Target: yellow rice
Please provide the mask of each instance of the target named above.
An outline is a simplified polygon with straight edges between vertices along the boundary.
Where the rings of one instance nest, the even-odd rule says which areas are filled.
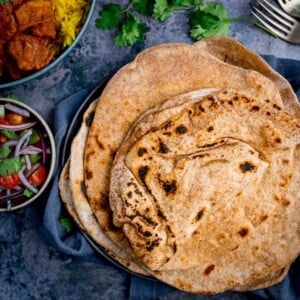
[[[56,18],[61,25],[60,32],[63,38],[63,48],[69,45],[73,42],[81,27],[81,25],[86,15],[87,10],[89,6],[89,0],[51,0],[55,9]]]

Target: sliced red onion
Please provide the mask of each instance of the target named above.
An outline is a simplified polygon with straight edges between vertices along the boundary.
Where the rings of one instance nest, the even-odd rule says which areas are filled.
[[[23,193],[23,191],[18,191],[14,193],[9,194],[11,195],[6,195],[0,196],[0,202],[2,202],[2,200],[6,200],[10,199],[9,200],[14,198],[17,197],[21,196]]]
[[[51,154],[51,149],[50,148],[46,148],[46,154]]]
[[[34,146],[29,146],[22,148],[19,152],[19,154],[25,154],[23,155],[30,154],[37,154],[42,152],[42,149]]]
[[[32,167],[31,161],[30,160],[29,155],[25,154],[27,155],[24,155],[25,160],[26,164],[27,171],[28,169],[29,171]]]
[[[42,135],[40,134],[42,133],[39,133],[40,139],[42,146],[42,163],[45,164],[46,162],[46,147],[44,139]]]
[[[10,189],[6,189],[6,194],[7,196],[11,195],[11,190]]]
[[[15,151],[15,156],[19,155],[20,150],[23,144],[26,140],[28,138],[32,135],[32,131],[31,129],[27,131],[19,140],[16,146]]]
[[[9,110],[18,114],[25,117],[30,117],[30,113],[26,110],[18,107],[12,104],[8,103],[3,105],[5,106],[4,107]]]
[[[31,191],[34,193],[36,193],[39,191],[36,188],[29,183],[23,173],[23,172],[25,168],[25,166],[23,166],[23,167],[18,173],[21,183]]]
[[[18,125],[6,125],[0,124],[0,130],[4,130],[5,129],[15,131],[21,131],[26,129],[31,128],[37,123],[35,122],[30,122],[26,123]]]
[[[17,140],[10,140],[6,142],[2,145],[12,146],[16,146],[18,142]]]

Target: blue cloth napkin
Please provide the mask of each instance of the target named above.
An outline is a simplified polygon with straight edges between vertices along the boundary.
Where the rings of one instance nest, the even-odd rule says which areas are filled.
[[[93,249],[79,230],[75,230],[72,234],[67,233],[59,221],[60,217],[66,213],[62,205],[59,197],[58,184],[59,176],[62,167],[58,159],[53,183],[45,209],[44,213],[43,226],[42,231],[51,244],[64,253],[82,258],[100,264],[104,267],[112,263],[99,254]],[[258,290],[253,292],[243,293],[240,298],[237,293],[225,293],[214,296],[214,299],[251,299],[281,299],[292,300],[300,299],[300,259],[298,259],[293,265],[288,275],[283,282],[267,289]],[[154,280],[150,280],[131,275],[130,286],[127,286],[128,290],[129,299],[133,300],[170,299],[188,298],[193,299],[210,299],[210,296],[193,295],[179,291],[169,286]],[[54,128],[57,153],[61,152],[64,137],[75,114],[83,101],[89,94],[87,90],[82,90],[59,103],[55,109]],[[284,59],[277,59],[271,55],[264,58],[280,73],[289,80],[297,94],[300,99],[300,61]]]

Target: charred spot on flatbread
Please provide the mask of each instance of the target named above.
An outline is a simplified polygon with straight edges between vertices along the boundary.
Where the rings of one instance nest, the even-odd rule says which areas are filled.
[[[251,172],[256,170],[256,166],[252,163],[248,161],[246,161],[240,164],[240,168],[242,172],[242,173]]]
[[[147,166],[141,166],[138,171],[139,177],[144,184],[145,184],[145,182],[146,176],[149,170],[149,167]]]
[[[183,125],[179,125],[181,126],[176,127],[176,133],[181,134],[185,134],[187,132],[187,128]]]
[[[144,155],[146,152],[147,154],[147,149],[145,148],[139,148],[138,152],[138,156],[140,156],[140,157]]]
[[[85,124],[89,127],[90,127],[94,118],[95,113],[93,112],[95,111],[93,111],[89,113],[85,119]]]
[[[204,275],[208,275],[215,269],[215,265],[213,264],[209,265],[204,271]]]
[[[83,181],[80,182],[81,190],[84,196],[85,195],[87,197],[86,189],[85,182]]]
[[[166,143],[165,145],[161,140],[159,143],[159,152],[163,154],[165,154],[169,152],[169,150],[167,146],[166,147]]]
[[[245,227],[241,228],[238,232],[238,234],[242,237],[246,237],[248,235],[249,231],[249,229]]]
[[[170,181],[168,181],[162,182],[162,187],[168,197],[169,194],[173,194],[176,193],[177,189],[176,185],[176,181],[174,180]]]

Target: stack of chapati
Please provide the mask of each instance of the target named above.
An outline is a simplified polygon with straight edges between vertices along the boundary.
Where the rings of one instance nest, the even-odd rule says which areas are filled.
[[[203,40],[193,45],[181,44],[164,44],[146,50],[139,54],[134,61],[120,69],[107,84],[99,99],[92,103],[84,116],[82,125],[72,144],[70,158],[63,171],[60,182],[61,195],[70,213],[82,229],[118,261],[132,271],[151,276],[182,290],[198,293],[216,293],[228,290],[251,290],[272,285],[283,279],[292,263],[300,253],[300,197],[297,189],[300,182],[300,108],[295,94],[287,81],[276,72],[258,56],[234,40],[222,37]]]

